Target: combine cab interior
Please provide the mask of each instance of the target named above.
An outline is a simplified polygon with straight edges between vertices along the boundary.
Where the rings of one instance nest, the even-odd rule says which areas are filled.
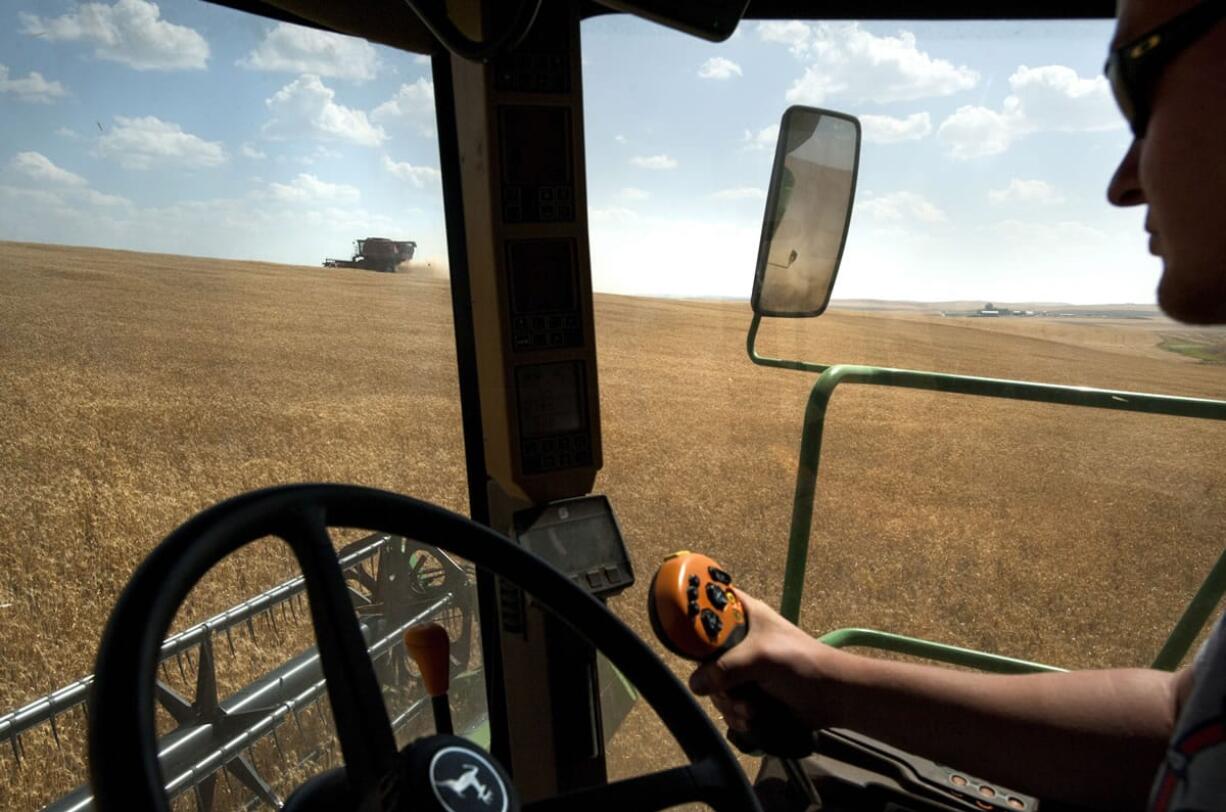
[[[754,159],[764,168],[755,187],[681,189],[679,195],[763,208],[761,234],[728,233],[728,250],[748,259],[735,295],[616,296],[611,281],[667,238],[637,244],[631,202],[647,194],[594,172],[636,122],[609,129],[636,105],[663,130],[715,131],[711,122],[669,120],[670,98],[619,75],[618,59],[673,70],[674,54],[698,52],[743,83],[758,80],[724,57],[740,38],[776,36],[785,58],[784,27],[882,20],[950,45],[949,69],[991,47],[1032,48],[1031,66],[1075,60],[1059,48],[1108,38],[1113,2],[797,2],[793,0],[471,0],[209,0],[206,9],[263,29],[282,23],[377,44],[409,88],[411,69],[428,77],[434,116],[414,123],[436,138],[442,240],[354,224],[355,254],[292,278],[269,265],[234,265],[250,289],[195,258],[171,311],[149,303],[166,276],[132,276],[67,247],[52,257],[16,227],[10,255],[79,278],[47,319],[83,319],[58,371],[23,349],[40,275],[11,281],[9,412],[34,415],[0,437],[14,454],[0,516],[15,527],[8,568],[29,574],[42,520],[64,513],[85,529],[62,565],[79,586],[38,598],[33,574],[0,592],[1,613],[106,598],[106,629],[51,614],[73,639],[5,617],[0,659],[13,664],[0,733],[14,781],[0,805],[12,809],[412,809],[1025,810],[1070,808],[844,730],[817,735],[820,782],[800,762],[815,746],[729,742],[719,716],[684,687],[693,665],[648,605],[655,571],[673,551],[707,552],[714,560],[689,599],[712,641],[735,628],[725,577],[831,645],[1000,673],[1185,663],[1226,591],[1221,515],[1226,381],[1212,339],[1166,327],[1118,336],[1155,313],[1030,312],[968,301],[937,316],[921,309],[882,316],[889,286],[843,302],[834,283],[855,285],[858,253],[843,250],[860,222],[947,228],[946,214],[913,196],[893,196],[872,163],[887,150],[900,182],[934,170],[909,163],[866,91],[840,99],[835,62],[815,58],[793,88],[825,87],[822,105],[773,100],[775,118],[748,129],[711,173]],[[122,453],[106,427],[134,388],[148,385],[156,402],[133,433],[187,438],[158,457],[168,492],[157,496],[133,473],[128,497],[108,468]],[[96,440],[96,453],[45,474],[23,468],[55,421]],[[1021,223],[1004,214],[1005,231],[966,236],[1004,257],[1022,240],[1058,251],[1096,231],[1067,224],[1020,236]],[[239,401],[176,402],[174,385],[241,379]],[[126,385],[99,396],[72,369],[126,363],[135,359]],[[722,236],[697,229],[707,242],[677,249],[676,274],[701,275]],[[60,376],[62,418],[25,399],[38,375]],[[1043,190],[997,174],[989,156],[979,166],[1006,203]],[[1071,181],[1065,199],[1100,198],[1107,177]],[[1033,132],[1004,107],[990,115],[1017,140]],[[914,34],[880,34],[867,47],[915,48]],[[317,279],[344,279],[334,298],[306,291]],[[268,354],[238,373],[243,341]],[[78,669],[38,683],[38,662]],[[96,350],[128,332],[144,335],[124,350]],[[356,378],[373,383],[348,403],[337,396]],[[209,366],[190,361],[197,346],[220,348]],[[99,555],[119,539],[134,549],[113,560]],[[1098,75],[1082,68],[1069,81],[1092,89]],[[411,188],[410,164],[382,159]],[[939,137],[926,111],[907,123]],[[635,166],[666,165],[643,148]],[[1097,141],[1086,162],[1108,167]],[[91,273],[111,288],[90,294]],[[92,581],[71,558],[86,555]]]

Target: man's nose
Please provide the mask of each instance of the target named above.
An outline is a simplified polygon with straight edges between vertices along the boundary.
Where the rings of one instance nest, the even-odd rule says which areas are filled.
[[[1134,138],[1110,181],[1107,190],[1107,198],[1111,204],[1122,207],[1136,206],[1146,202],[1145,195],[1140,183],[1138,172],[1139,156],[1141,141]]]

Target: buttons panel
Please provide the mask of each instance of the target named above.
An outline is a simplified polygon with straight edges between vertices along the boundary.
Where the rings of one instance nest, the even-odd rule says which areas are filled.
[[[590,439],[586,431],[569,434],[531,439],[522,439],[521,444],[522,473],[533,474],[592,465],[593,460]]]
[[[574,190],[572,186],[553,186],[531,187],[504,185],[502,190],[503,218],[505,223],[548,222],[573,222],[575,218],[574,199]]]
[[[514,316],[512,323],[512,338],[515,349],[523,351],[581,347],[583,342],[583,335],[578,314],[563,314],[523,316]]]
[[[495,76],[496,88],[502,92],[541,93],[568,93],[570,89],[570,76],[569,65],[565,56],[560,53],[526,53],[513,51],[498,60]]]

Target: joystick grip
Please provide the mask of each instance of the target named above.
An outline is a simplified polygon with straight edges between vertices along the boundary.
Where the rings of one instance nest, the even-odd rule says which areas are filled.
[[[693,661],[707,662],[715,659],[742,641],[748,632],[750,617],[732,588],[732,578],[712,558],[682,550],[666,558],[654,576],[648,593],[648,613],[654,632],[663,645],[677,655]],[[814,749],[814,734],[778,700],[768,695],[758,685],[747,685],[736,690],[733,695],[753,705],[756,714],[750,731],[729,731],[728,738],[737,748],[750,755],[766,754],[793,759],[809,755]]]
[[[757,757],[764,754],[786,759],[801,759],[813,753],[815,748],[814,733],[796,718],[781,701],[768,694],[754,683],[734,690],[733,697],[752,704],[755,714],[748,731],[728,730],[727,739],[742,752]]]

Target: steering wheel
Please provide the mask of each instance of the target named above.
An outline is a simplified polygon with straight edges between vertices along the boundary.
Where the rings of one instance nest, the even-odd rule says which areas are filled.
[[[424,808],[418,802],[432,794],[446,810],[432,768],[421,774],[421,755],[405,757],[417,742],[398,752],[377,681],[327,527],[359,528],[415,539],[467,559],[479,567],[515,582],[580,631],[624,673],[659,716],[691,762],[687,765],[524,804],[525,811],[661,809],[687,802],[704,802],[719,810],[762,810],[745,776],[716,728],[688,691],[644,642],[597,600],[550,565],[502,535],[457,514],[416,499],[375,489],[342,485],[292,485],[249,492],[206,509],[170,534],[138,568],[112,611],[99,648],[89,710],[89,762],[95,805],[102,812],[137,809],[169,812],[170,806],[160,775],[154,717],[155,678],[159,649],[176,611],[197,581],[223,558],[253,540],[274,534],[288,543],[302,571],[350,795],[357,809],[395,811]],[[514,802],[502,808],[515,812]]]

